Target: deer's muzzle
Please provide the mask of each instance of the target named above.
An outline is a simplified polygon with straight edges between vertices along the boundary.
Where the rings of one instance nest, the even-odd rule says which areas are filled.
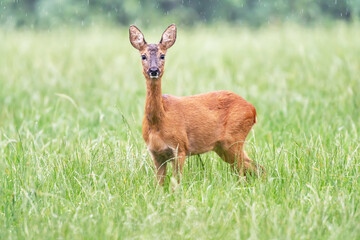
[[[153,67],[149,69],[148,74],[150,78],[158,78],[160,74],[160,72],[159,68]]]

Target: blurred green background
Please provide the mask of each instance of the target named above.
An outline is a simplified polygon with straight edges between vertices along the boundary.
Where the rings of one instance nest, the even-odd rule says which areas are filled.
[[[143,26],[148,26],[152,24],[162,23],[166,21],[175,22],[181,25],[192,25],[201,23],[210,24],[217,22],[225,22],[256,27],[268,24],[276,24],[289,21],[307,25],[312,24],[330,24],[334,19],[349,22],[358,19],[360,15],[360,0],[276,0],[272,1],[254,0],[159,0],[155,1],[147,0],[35,0],[2,0],[0,4],[0,24],[10,28],[24,27],[49,29],[55,26],[90,26],[104,23],[127,25],[134,23]]]

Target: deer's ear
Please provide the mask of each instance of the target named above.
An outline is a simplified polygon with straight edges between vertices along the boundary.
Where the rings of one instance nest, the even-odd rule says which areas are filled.
[[[131,43],[133,47],[139,50],[142,50],[146,44],[146,42],[142,33],[136,26],[132,25],[131,25],[129,29],[129,38]]]
[[[176,34],[177,30],[176,31],[176,26],[175,24],[171,24],[164,32],[160,41],[160,44],[166,49],[170,48],[175,42],[176,38]]]

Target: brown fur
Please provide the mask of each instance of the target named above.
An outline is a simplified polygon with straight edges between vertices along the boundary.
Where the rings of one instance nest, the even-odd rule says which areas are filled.
[[[143,73],[146,79],[147,91],[145,105],[145,112],[143,120],[143,137],[155,164],[158,181],[162,185],[166,172],[167,162],[172,161],[173,165],[173,175],[181,174],[185,161],[186,156],[214,151],[235,170],[240,174],[253,173],[257,171],[257,166],[249,158],[243,149],[246,137],[256,121],[256,109],[252,105],[236,94],[229,91],[219,91],[185,97],[177,97],[169,95],[161,95],[161,80],[164,70],[164,60],[159,57],[166,54],[166,50],[174,44],[176,37],[176,25],[170,25],[164,33],[159,44],[147,44],[140,30],[134,26],[130,26],[130,40],[133,46],[139,50],[141,55],[145,55],[147,59],[142,61],[143,67]],[[149,74],[149,68],[156,66],[160,72],[158,78],[151,78]],[[265,173],[264,167],[260,166],[261,170]]]

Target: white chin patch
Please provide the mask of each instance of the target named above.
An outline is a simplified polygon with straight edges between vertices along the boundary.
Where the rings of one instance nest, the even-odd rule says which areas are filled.
[[[158,78],[158,75],[154,76],[149,75],[151,76],[150,77],[151,79]]]

